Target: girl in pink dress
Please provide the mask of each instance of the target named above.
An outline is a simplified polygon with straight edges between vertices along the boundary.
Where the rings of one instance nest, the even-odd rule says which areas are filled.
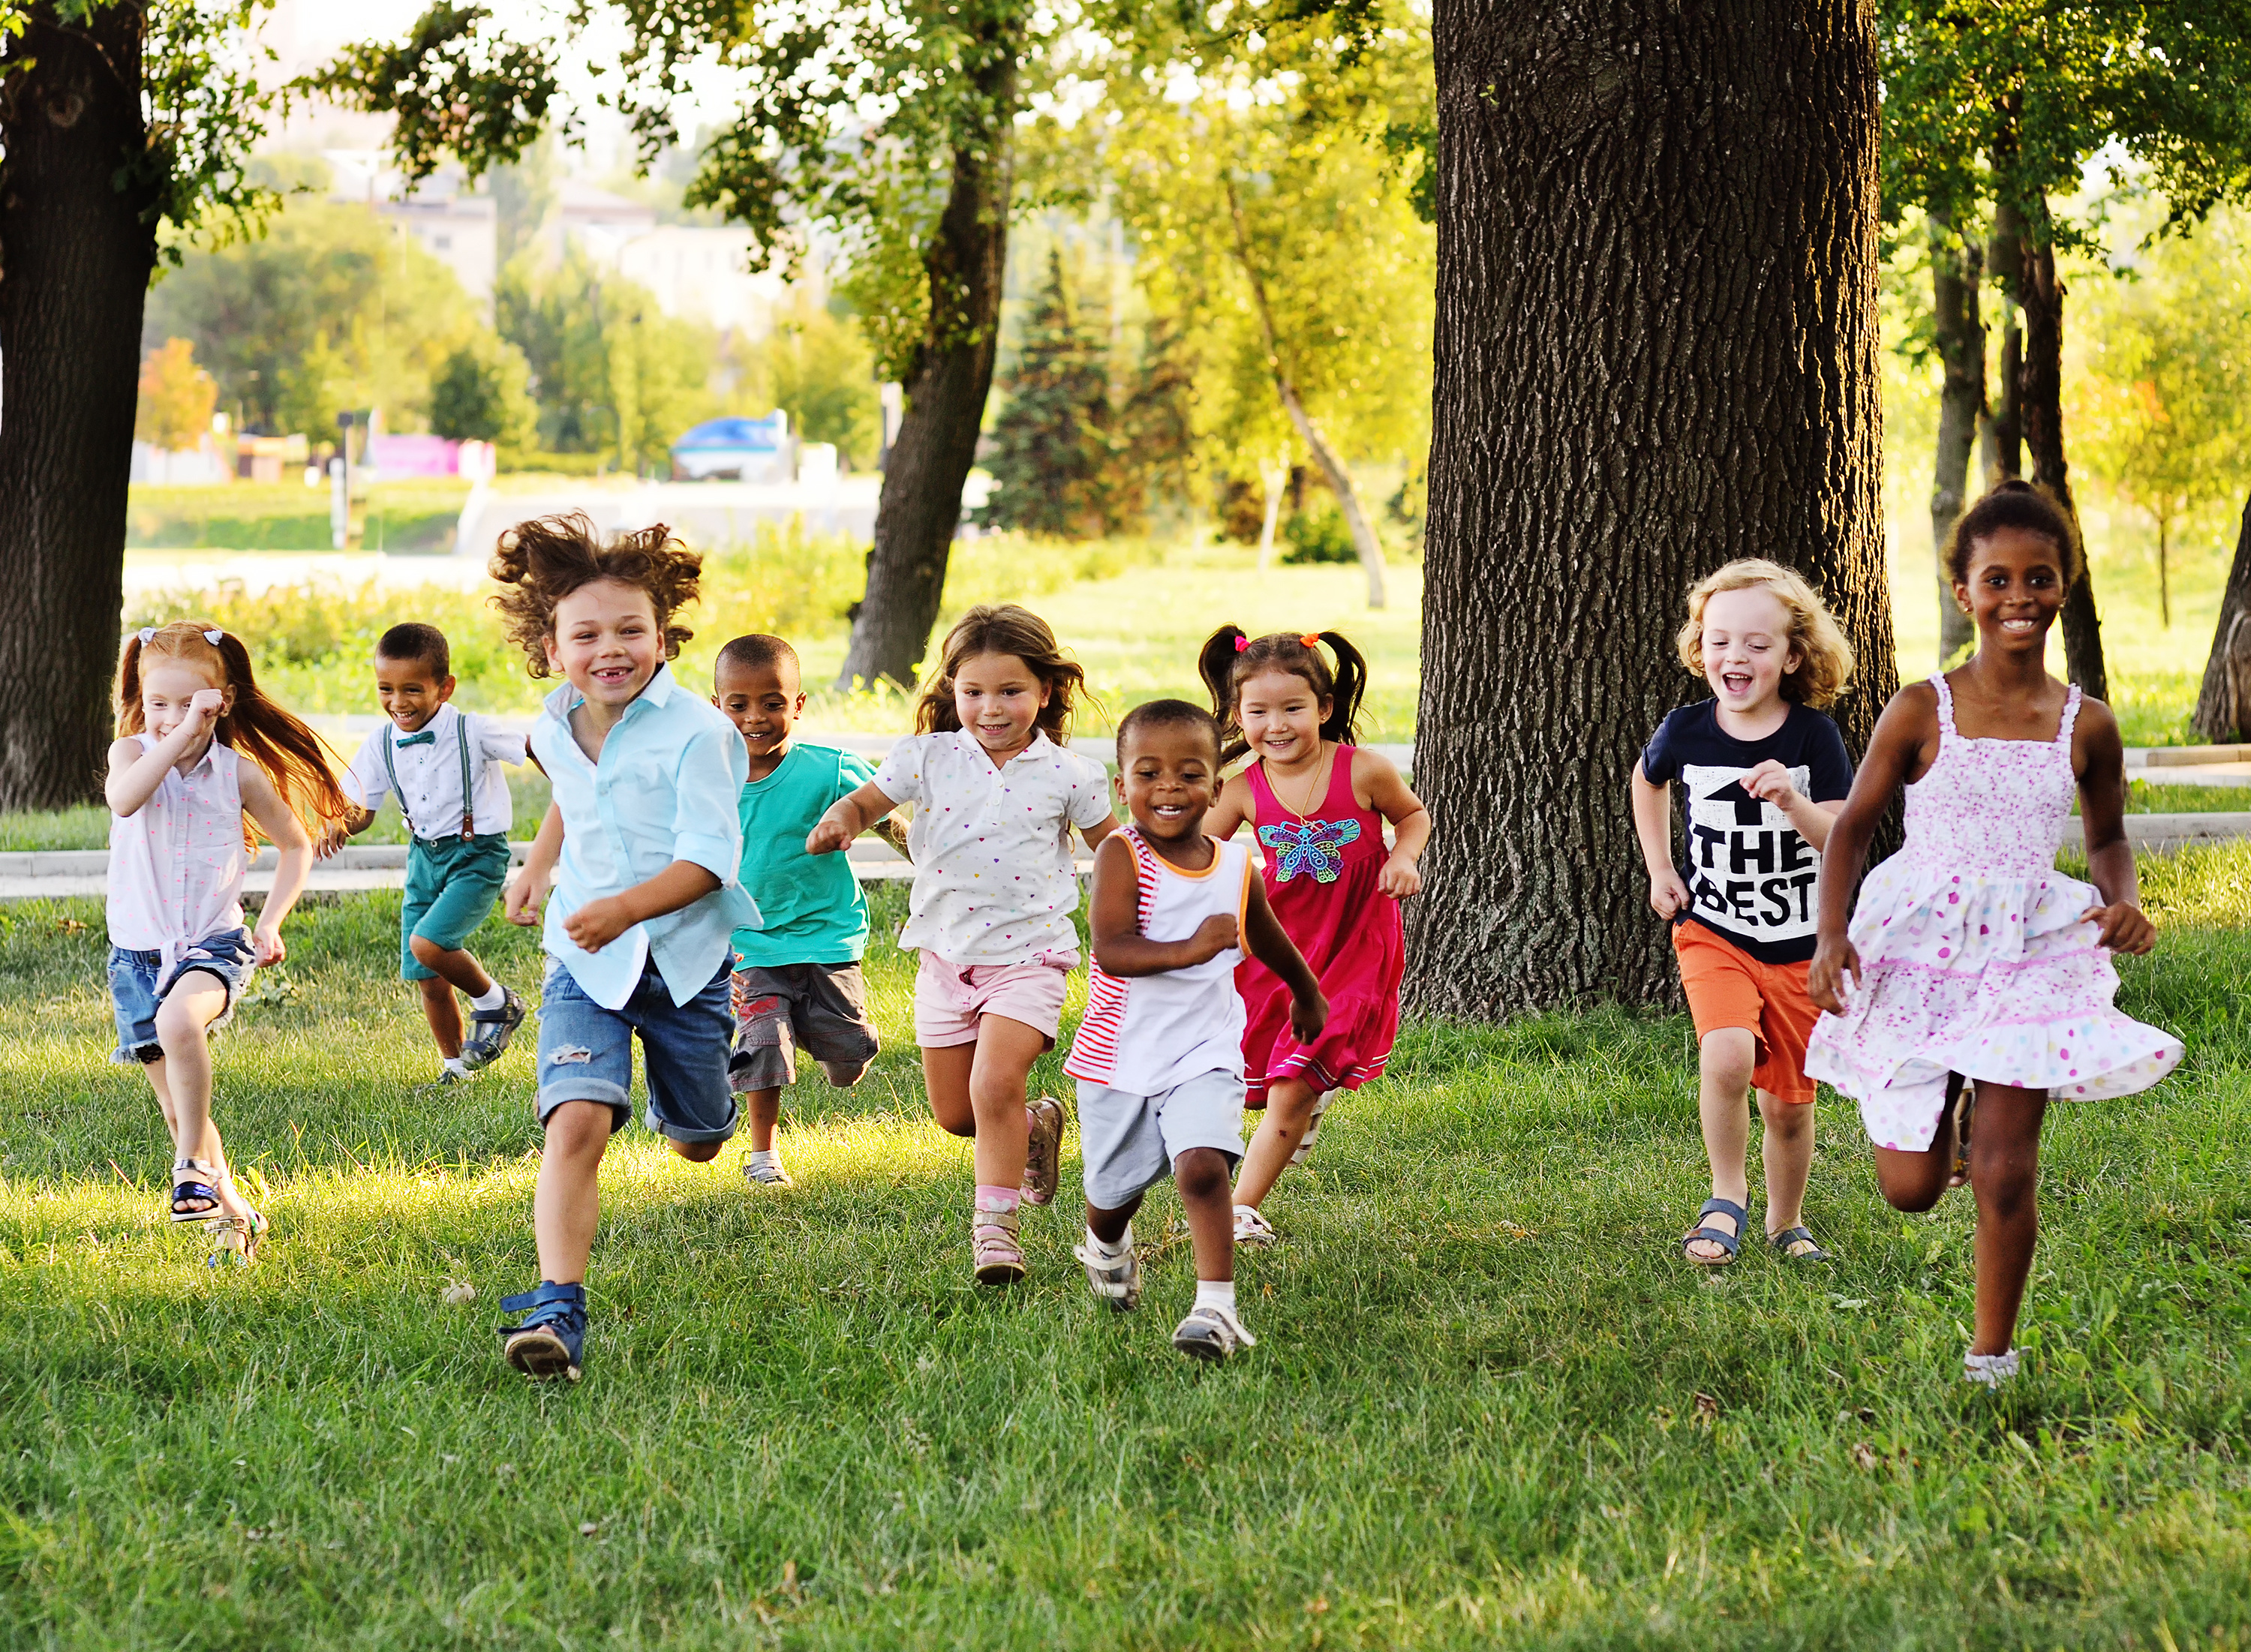
[[[2026,485],[2012,481],[1981,499],[1957,523],[1947,556],[1956,598],[1978,626],[1978,652],[1960,669],[1901,689],[1884,712],[1821,862],[1817,950],[1809,972],[1809,996],[1825,1012],[1810,1038],[1806,1071],[1859,1101],[1886,1200],[1901,1210],[1924,1211],[1965,1178],[1977,1195],[1975,1335],[1965,1358],[1964,1379],[1996,1386],[2018,1370],[2012,1337],[2037,1236],[2037,1143],[2049,1099],[2121,1096],[2156,1083],[2182,1058],[2181,1041],[2118,1013],[2111,952],[2148,953],[2156,930],[2138,905],[2135,861],[2124,831],[2122,739],[2109,708],[2046,674],[2045,642],[2079,566],[2074,533],[2061,510]],[[1852,904],[1874,824],[1904,782],[1907,843],[1872,874]],[[2074,792],[2081,805],[2091,886],[2058,873],[2054,861]]]
[[[1235,980],[1245,1003],[1246,1106],[1264,1113],[1241,1164],[1234,1195],[1236,1244],[1271,1247],[1277,1236],[1258,1207],[1287,1165],[1305,1156],[1330,1096],[1381,1075],[1396,1036],[1404,948],[1398,901],[1420,890],[1419,857],[1430,833],[1427,811],[1389,760],[1351,743],[1368,674],[1361,654],[1337,632],[1250,638],[1238,627],[1224,626],[1205,643],[1198,662],[1228,740],[1223,762],[1250,753],[1256,760],[1226,783],[1205,830],[1223,842],[1248,819],[1259,844],[1268,898],[1281,925],[1318,976],[1330,1013],[1319,1040],[1306,1046],[1291,1032],[1289,988],[1256,959],[1244,958]],[[1394,828],[1395,847],[1384,847],[1385,822]],[[1324,644],[1337,660],[1333,672],[1321,653]]]

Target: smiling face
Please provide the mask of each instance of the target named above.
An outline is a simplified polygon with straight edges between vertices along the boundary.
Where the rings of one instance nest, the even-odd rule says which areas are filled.
[[[956,714],[963,729],[972,733],[988,755],[1001,759],[1014,755],[1029,746],[1038,714],[1049,702],[1051,692],[1022,659],[1012,654],[984,653],[964,660],[953,674],[953,694]]]
[[[619,712],[645,688],[665,657],[662,637],[650,595],[640,587],[606,578],[581,586],[556,604],[546,649],[551,668],[559,673],[593,705]]]
[[[1320,726],[1330,714],[1333,701],[1318,694],[1308,679],[1292,672],[1267,669],[1245,679],[1236,688],[1236,718],[1250,750],[1264,760],[1286,767],[1314,760],[1321,750]]]
[[[1219,750],[1214,729],[1190,722],[1142,722],[1131,728],[1119,752],[1120,771],[1114,783],[1120,798],[1141,835],[1154,843],[1171,843],[1192,839],[1200,833],[1203,819],[1215,804],[1218,794]]]
[[[1724,708],[1739,715],[1753,715],[1771,709],[1779,701],[1783,678],[1802,664],[1802,657],[1790,643],[1791,614],[1788,607],[1768,589],[1754,586],[1714,593],[1707,601],[1702,619],[1701,644],[1704,675]]]
[[[1980,632],[1980,651],[2040,653],[2067,594],[2063,552],[2048,536],[2011,525],[1974,542],[1965,560],[1967,578],[1954,584],[1956,598],[1968,609]]]
[[[170,735],[187,714],[193,697],[198,693],[220,688],[225,695],[222,716],[233,708],[234,693],[219,681],[218,674],[204,665],[177,656],[144,656],[141,672],[141,702],[146,730],[160,741]],[[208,730],[187,757],[198,757],[212,737]]]
[[[376,661],[377,689],[383,709],[400,731],[411,735],[424,727],[455,690],[456,681],[452,675],[438,676],[427,661],[396,660],[378,655]]]
[[[741,733],[753,767],[784,752],[793,725],[806,704],[797,666],[787,659],[748,667],[723,658],[715,672],[713,702]]]

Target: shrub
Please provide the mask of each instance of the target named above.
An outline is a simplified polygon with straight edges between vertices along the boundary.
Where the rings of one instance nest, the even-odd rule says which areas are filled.
[[[1289,545],[1281,560],[1291,564],[1339,563],[1355,562],[1358,555],[1340,508],[1326,503],[1291,515],[1282,526],[1279,536]]]

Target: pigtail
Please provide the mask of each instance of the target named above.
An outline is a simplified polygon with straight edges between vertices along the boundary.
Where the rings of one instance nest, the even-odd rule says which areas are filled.
[[[138,631],[128,633],[123,645],[113,688],[113,708],[116,738],[136,736],[145,731],[146,724],[141,689],[141,659],[143,645]]]
[[[269,778],[286,807],[317,836],[328,825],[343,820],[351,810],[335,778],[329,748],[316,732],[257,688],[246,646],[232,632],[221,632],[216,646],[236,697],[232,709],[218,720],[214,737],[257,765]],[[254,833],[246,826],[246,843],[254,843]]]
[[[1318,633],[1319,640],[1326,644],[1335,657],[1331,715],[1322,724],[1319,731],[1324,739],[1344,744],[1358,744],[1357,720],[1368,681],[1368,669],[1363,655],[1340,633],[1333,630]]]
[[[1197,669],[1211,696],[1213,715],[1220,728],[1221,764],[1222,768],[1243,756],[1248,750],[1236,718],[1235,708],[1234,674],[1237,660],[1249,645],[1248,634],[1239,626],[1229,624],[1218,628],[1202,646],[1197,658]]]

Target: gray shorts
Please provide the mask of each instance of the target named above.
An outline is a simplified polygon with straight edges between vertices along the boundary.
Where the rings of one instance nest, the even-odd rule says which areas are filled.
[[[817,1062],[862,1068],[879,1053],[879,1039],[868,1014],[864,981],[860,964],[807,964],[738,968],[731,977],[730,990],[735,1031],[729,1064],[730,1086],[738,1094],[776,1089],[795,1082],[795,1052],[800,1047]]]
[[[1244,1151],[1240,1130],[1245,1090],[1243,1079],[1233,1074],[1214,1069],[1155,1095],[1133,1094],[1082,1080],[1077,1084],[1084,1196],[1098,1210],[1119,1210],[1169,1173],[1174,1161],[1188,1150],[1206,1146],[1226,1155],[1231,1169]]]

